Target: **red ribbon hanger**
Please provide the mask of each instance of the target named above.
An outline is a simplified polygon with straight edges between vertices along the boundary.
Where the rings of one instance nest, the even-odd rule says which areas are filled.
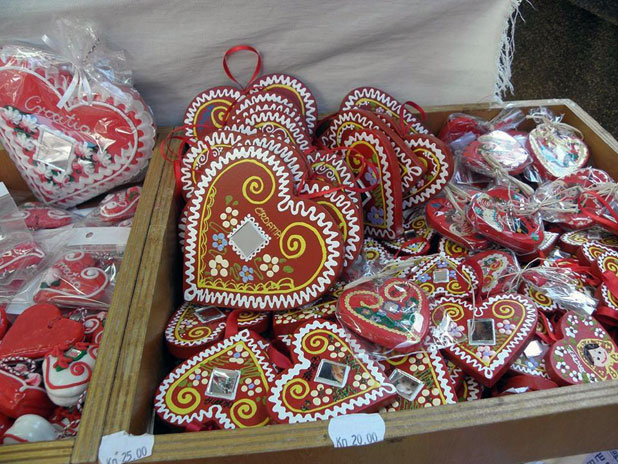
[[[590,218],[597,223],[613,233],[618,235],[618,216],[609,203],[600,195],[596,192],[592,191],[585,191],[578,197],[578,205],[582,213]],[[591,196],[599,202],[609,213],[613,220],[597,215],[594,209],[587,204],[583,199],[583,196]]]
[[[410,106],[416,109],[419,113],[423,122],[426,120],[426,114],[422,107],[416,103],[412,101],[407,101],[400,105],[399,115],[400,129],[402,137],[408,135],[413,125],[412,123],[406,123],[405,116],[406,107]]]

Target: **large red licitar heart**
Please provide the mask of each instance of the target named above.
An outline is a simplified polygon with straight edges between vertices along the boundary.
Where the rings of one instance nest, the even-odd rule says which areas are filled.
[[[418,345],[425,336],[429,327],[429,303],[425,292],[417,285],[404,279],[390,278],[377,287],[372,281],[344,290],[338,300],[338,315],[342,323],[363,337],[379,345],[402,352],[410,352]]]
[[[220,86],[205,90],[196,96],[190,103],[185,113],[184,122],[186,127],[185,134],[191,137],[194,144],[212,132],[223,127],[226,122],[230,107],[239,100],[242,94],[236,87],[230,86]]]
[[[585,317],[573,311],[569,311],[561,319],[556,329],[557,334],[560,340],[553,344],[545,357],[547,370],[552,379],[560,385],[568,385],[618,379],[618,348],[604,328],[593,317]]]
[[[63,109],[57,107],[73,76],[56,65],[39,66],[33,60],[8,53],[0,53],[0,139],[22,176],[39,200],[66,207],[73,206],[124,183],[135,177],[148,163],[154,144],[155,130],[151,114],[140,96],[131,88],[122,88],[123,98],[116,97],[103,86],[94,86],[90,103],[71,98]],[[47,162],[51,156],[57,157],[58,151],[51,148],[63,144],[67,156],[62,166]]]
[[[109,279],[104,270],[97,266],[97,261],[91,253],[78,251],[68,253],[50,267],[44,274],[37,292],[34,296],[34,301],[38,303],[46,302],[60,305],[79,306],[101,306],[100,299],[109,284]]]
[[[370,111],[379,115],[382,114],[394,119],[396,123],[400,126],[401,104],[391,96],[385,92],[379,89],[371,87],[359,87],[351,91],[344,97],[340,106],[340,110],[344,111],[356,108]],[[409,134],[402,134],[407,135],[415,133],[428,134],[428,130],[411,112],[404,108],[403,113],[406,125],[409,127]]]
[[[476,308],[464,301],[449,297],[443,298],[434,302],[432,314],[432,322],[439,325],[446,315],[451,319],[454,328],[449,328],[455,339],[455,344],[444,349],[447,356],[463,370],[487,387],[493,386],[526,346],[528,340],[534,335],[537,321],[537,312],[535,307],[526,297],[516,294],[499,294],[488,299],[480,306]],[[476,345],[471,343],[469,326],[476,320],[490,320],[493,327],[494,343],[489,342]]]
[[[391,404],[380,410],[381,413],[402,410],[425,408],[456,403],[457,397],[455,384],[451,377],[445,360],[438,350],[429,352],[423,351],[405,356],[392,358],[382,363],[386,368],[390,379],[397,389],[399,397]]]
[[[455,169],[453,157],[447,145],[435,136],[424,134],[415,134],[404,137],[404,140],[408,146],[418,158],[425,168],[425,173],[409,191],[404,194],[403,201],[404,208],[421,204],[434,197],[447,185],[453,174]]]
[[[41,303],[33,305],[19,315],[0,343],[0,357],[13,356],[21,356],[34,359],[43,357],[55,347],[71,345],[81,341],[84,337],[84,328],[81,323],[62,317],[60,310],[52,304]]]
[[[398,164],[402,190],[407,191],[413,188],[422,177],[426,168],[401,137],[381,118],[370,112],[362,110],[349,110],[337,114],[332,120],[326,131],[320,135],[319,140],[326,147],[333,148],[344,145],[343,140],[350,131],[365,130],[374,134],[380,134],[384,136],[394,154]]]
[[[73,216],[69,213],[61,209],[46,206],[38,202],[28,202],[20,205],[20,212],[26,225],[30,230],[49,229],[54,229],[68,225],[73,222]]]
[[[436,198],[431,200],[426,204],[425,209],[427,220],[430,226],[442,235],[468,249],[476,251],[488,249],[491,245],[491,241],[481,235],[476,233],[472,225],[468,220],[466,216],[459,213],[452,203],[446,198]],[[463,204],[459,205],[463,208]]]
[[[326,209],[313,201],[294,196],[292,175],[281,159],[272,156],[271,151],[254,144],[236,146],[210,162],[188,204],[187,225],[184,249],[185,301],[238,309],[263,310],[280,310],[293,308],[317,300],[337,280],[343,264],[343,241],[341,231]]]
[[[250,91],[269,92],[276,93],[294,103],[301,115],[303,115],[309,134],[313,134],[315,130],[318,112],[316,99],[311,91],[305,84],[295,77],[286,74],[278,73],[265,75],[255,80],[250,87]]]
[[[519,193],[508,187],[499,186],[477,194],[473,196],[467,208],[467,217],[477,232],[498,243],[519,253],[530,253],[538,249],[544,238],[543,234],[544,230],[540,216],[532,214],[518,214],[517,209],[520,202],[524,202],[525,198]]]
[[[219,428],[231,429],[261,426],[270,422],[265,404],[265,400],[275,376],[275,371],[264,349],[266,342],[259,336],[247,330],[244,330],[191,357],[175,368],[160,385],[155,400],[155,412],[166,422],[177,427],[184,427],[190,430],[198,430],[206,428],[212,424]]]
[[[377,411],[381,406],[396,396],[396,389],[388,381],[378,363],[370,358],[368,353],[337,324],[333,322],[316,320],[303,324],[293,335],[290,351],[293,359],[293,366],[282,373],[274,380],[267,402],[269,413],[277,423],[299,423],[317,420],[324,420],[344,414]]]

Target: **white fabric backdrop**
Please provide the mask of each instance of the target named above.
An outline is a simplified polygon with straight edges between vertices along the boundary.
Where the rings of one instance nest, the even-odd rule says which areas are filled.
[[[508,19],[519,0],[346,0],[245,0],[98,0],[0,0],[0,41],[24,40],[40,42],[40,36],[48,32],[54,14],[94,20],[101,28],[101,36],[113,47],[127,50],[133,67],[135,84],[153,110],[159,125],[180,124],[186,106],[197,93],[207,87],[229,83],[221,66],[222,55],[230,46],[245,43],[258,48],[264,56],[264,72],[287,72],[303,80],[317,96],[320,113],[336,110],[343,96],[352,88],[363,85],[377,86],[400,99],[411,99],[422,105],[487,101],[492,99],[499,84],[498,65]],[[254,61],[235,56],[230,62],[234,71],[247,76]]]

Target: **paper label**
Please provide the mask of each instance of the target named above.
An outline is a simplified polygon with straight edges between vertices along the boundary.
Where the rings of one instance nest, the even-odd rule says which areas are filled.
[[[150,434],[136,435],[131,435],[124,431],[120,431],[103,437],[101,443],[99,450],[98,457],[100,464],[120,464],[132,462],[142,459],[151,455],[154,444],[154,436]]]
[[[93,227],[91,228],[74,228],[68,244],[69,247],[82,247],[86,250],[95,250],[102,247],[110,246],[123,249],[126,245],[131,229],[130,227]]]
[[[383,441],[385,434],[385,422],[379,414],[373,414],[353,414],[336,417],[330,420],[328,428],[328,432],[335,448],[339,448],[355,446],[363,446]]]
[[[583,464],[618,464],[618,450],[614,450],[610,451],[600,452],[588,455]]]

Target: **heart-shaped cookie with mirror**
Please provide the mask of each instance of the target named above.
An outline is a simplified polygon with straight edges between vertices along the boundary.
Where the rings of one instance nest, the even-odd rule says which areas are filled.
[[[272,364],[264,350],[265,342],[261,337],[247,330],[243,330],[186,360],[175,368],[163,381],[158,389],[154,405],[155,411],[162,420],[175,427],[182,427],[188,430],[200,430],[214,424],[217,428],[230,429],[252,427],[265,425],[270,422],[264,400],[268,396],[275,374]]]
[[[294,194],[294,178],[283,161],[273,156],[270,150],[253,144],[235,147],[209,162],[194,193],[188,203],[187,223],[184,250],[184,296],[186,301],[229,308],[251,310],[281,310],[294,308],[315,301],[335,283],[342,268],[344,256],[342,234],[336,222],[325,208],[312,200],[300,198]]]
[[[455,345],[445,347],[444,352],[451,360],[465,372],[487,387],[492,387],[520,354],[530,339],[534,335],[537,321],[537,312],[535,307],[526,297],[516,294],[498,294],[486,300],[482,305],[475,307],[470,303],[450,297],[441,298],[432,305],[432,323],[439,324],[446,315],[451,319],[453,326],[449,331],[455,339]]]
[[[292,367],[282,372],[274,381],[266,404],[273,420],[279,423],[299,423],[320,420],[326,420],[340,415],[364,412],[373,412],[396,396],[396,389],[389,381],[380,365],[370,357],[368,353],[340,326],[333,322],[317,320],[305,323],[294,333],[290,350],[293,360]]]

